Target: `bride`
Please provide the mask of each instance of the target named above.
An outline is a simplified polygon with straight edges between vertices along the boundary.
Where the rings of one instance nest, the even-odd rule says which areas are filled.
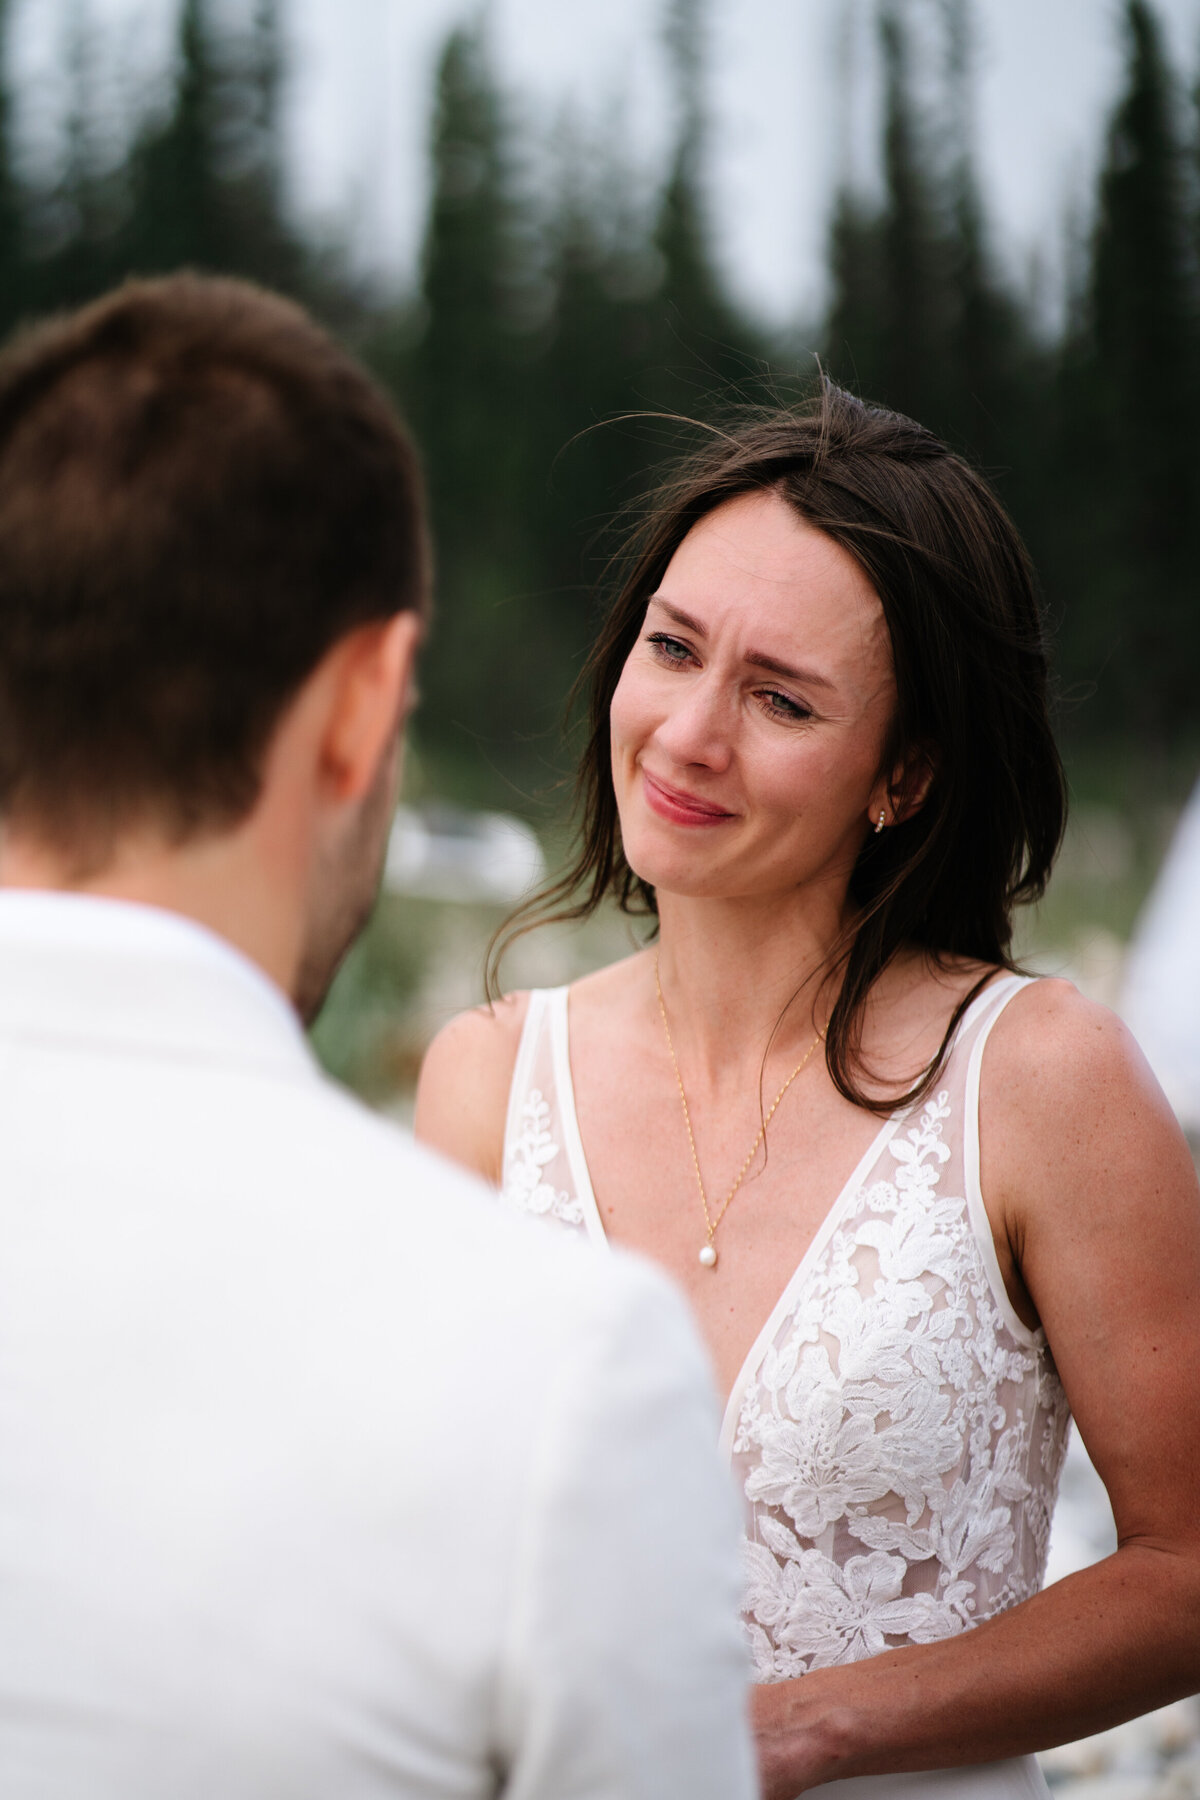
[[[728,1400],[722,1438],[746,1504],[744,1624],[753,1661],[764,1794],[777,1800],[840,1778],[839,1793],[1027,1796],[1046,1792],[1030,1751],[1101,1729],[1200,1686],[1200,1516],[1194,1490],[1200,1427],[1200,1205],[1187,1149],[1136,1048],[1116,1019],[1059,979],[1028,980],[1010,960],[1013,906],[1040,895],[1062,832],[1064,785],[1048,723],[1041,621],[1022,545],[986,484],[920,426],[827,387],[812,407],[753,419],[712,437],[652,507],[590,664],[593,730],[580,775],[583,828],[576,862],[525,919],[587,915],[607,897],[658,920],[645,949],[564,989],[519,995],[452,1021],[430,1048],[418,1098],[418,1134],[500,1186],[510,1203],[593,1240],[646,1252],[688,1290]],[[1107,1485],[1120,1535],[1114,1556],[1039,1593],[1070,1413]]]

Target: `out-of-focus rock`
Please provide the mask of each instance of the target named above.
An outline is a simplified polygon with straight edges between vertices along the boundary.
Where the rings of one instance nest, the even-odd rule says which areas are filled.
[[[423,899],[457,902],[490,902],[512,905],[545,878],[545,860],[537,836],[527,824],[511,815],[485,812],[474,813],[443,805],[422,809],[398,808],[389,841],[383,881],[387,891]]]

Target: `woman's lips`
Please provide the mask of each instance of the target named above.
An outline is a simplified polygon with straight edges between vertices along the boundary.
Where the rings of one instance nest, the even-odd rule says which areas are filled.
[[[688,825],[712,826],[726,821],[736,816],[726,810],[670,787],[655,778],[643,769],[642,774],[646,801],[652,811],[671,822]]]

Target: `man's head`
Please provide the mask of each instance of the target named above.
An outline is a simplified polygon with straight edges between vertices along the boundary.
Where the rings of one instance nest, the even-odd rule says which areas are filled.
[[[185,855],[196,845],[233,840],[279,791],[308,806],[304,779],[319,786],[319,814],[301,854],[289,840],[290,878],[305,883],[301,977],[291,985],[307,1011],[345,945],[332,941],[362,924],[375,883],[394,789],[398,733],[413,648],[427,599],[428,565],[419,475],[412,449],[390,406],[362,370],[295,306],[244,283],[183,275],[128,285],[79,312],[32,328],[0,354],[0,810],[9,840],[36,845],[56,863],[64,885],[99,885],[133,842]],[[351,766],[329,767],[347,745]]]

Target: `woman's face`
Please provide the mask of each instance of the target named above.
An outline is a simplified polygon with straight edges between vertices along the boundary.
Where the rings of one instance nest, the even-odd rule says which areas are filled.
[[[896,701],[890,641],[879,599],[856,560],[771,491],[755,491],[727,501],[702,519],[681,542],[666,571],[614,693],[610,714],[613,776],[626,857],[634,872],[657,889],[700,897],[770,896],[810,885],[846,884],[865,835],[883,807],[892,823],[887,777],[881,768]]]

